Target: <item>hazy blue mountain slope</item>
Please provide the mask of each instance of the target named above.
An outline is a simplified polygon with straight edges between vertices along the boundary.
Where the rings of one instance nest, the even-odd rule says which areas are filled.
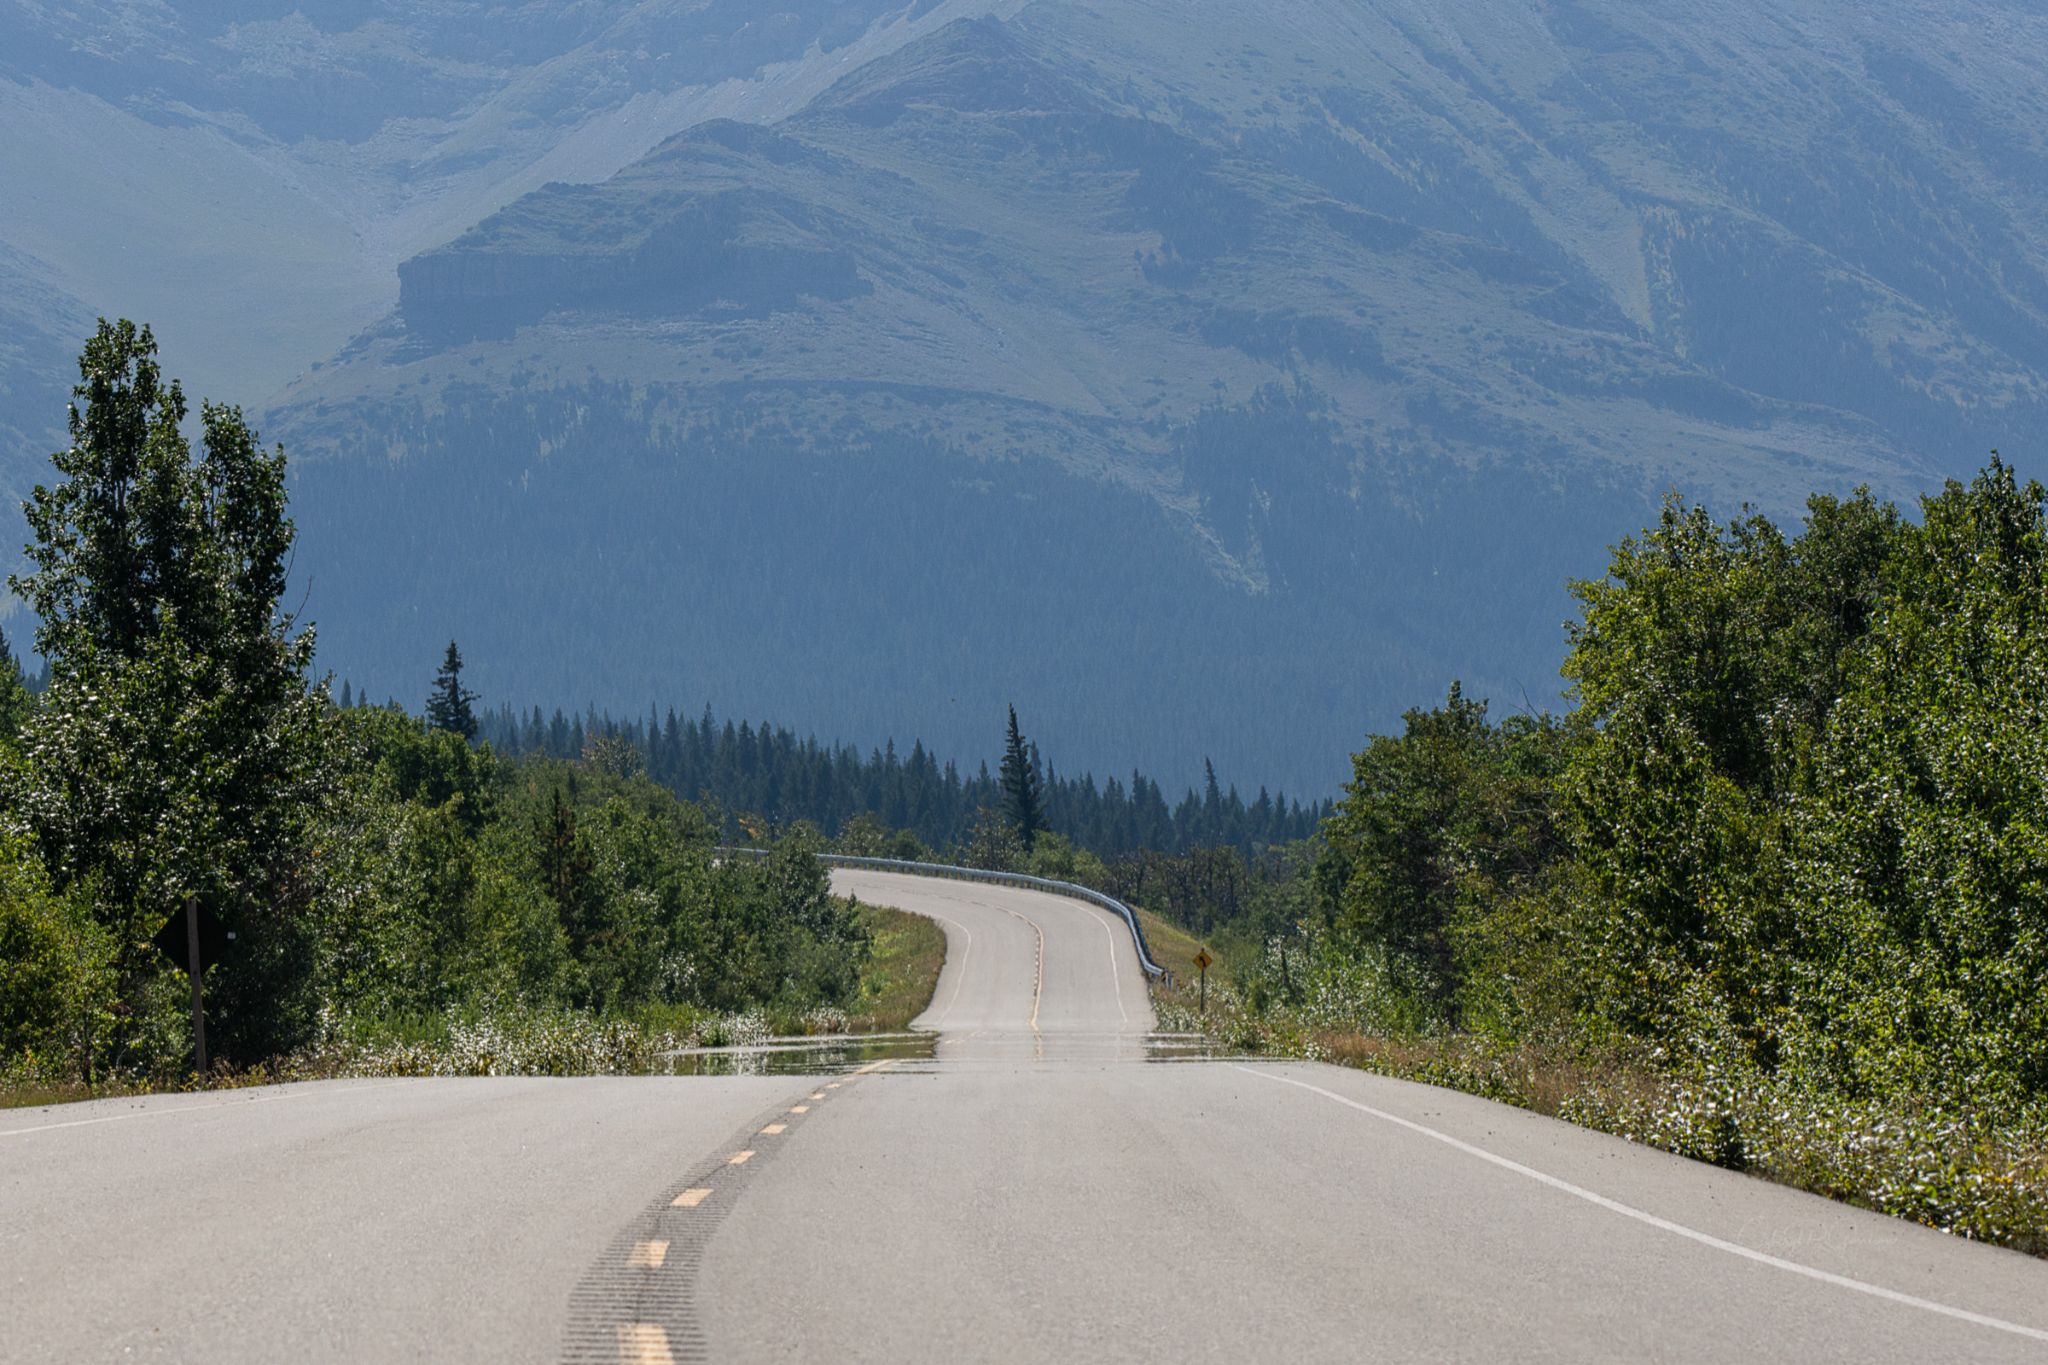
[[[43,264],[0,246],[0,450],[23,452],[23,458],[0,462],[0,496],[10,505],[24,499],[31,488],[48,475],[47,455],[62,445],[67,435],[66,415],[72,385],[76,382],[75,349],[94,324],[92,313],[78,300],[47,284]],[[14,547],[0,544],[11,560]]]
[[[773,711],[854,738],[914,730],[952,753],[983,748],[1000,700],[1014,700],[1070,762],[1192,773],[1203,754],[1297,788],[1332,784],[1345,748],[1460,674],[1504,705],[1554,696],[1565,575],[1589,572],[1666,487],[1787,512],[1810,487],[1912,492],[2002,446],[2026,468],[2048,390],[2048,17],[2018,4],[1713,0],[1679,9],[1594,0],[1060,3],[737,6],[673,2],[634,7],[359,7],[233,24],[189,6],[111,11],[132,25],[176,14],[176,34],[90,58],[148,70],[144,49],[169,52],[154,103],[70,70],[26,84],[38,109],[105,108],[181,155],[199,141],[280,172],[250,231],[275,247],[249,273],[257,299],[367,326],[272,406],[269,428],[303,456],[298,510],[325,659],[374,691],[416,692],[453,633],[487,692],[635,707],[654,699]],[[257,78],[272,68],[335,93],[323,104]],[[409,109],[349,130],[338,112]],[[337,255],[322,226],[367,245]]]
[[[329,659],[377,688],[415,687],[442,636],[460,632],[482,683],[629,706],[670,698],[804,715],[834,734],[916,729],[949,750],[976,751],[997,701],[1013,698],[1080,761],[1186,770],[1206,752],[1290,784],[1334,782],[1343,748],[1460,673],[1507,705],[1554,696],[1565,575],[1590,572],[1666,486],[1786,512],[1813,486],[1907,493],[2039,429],[2048,356],[2040,133],[2048,27],[2025,10],[1981,3],[1937,27],[1909,5],[1715,3],[1659,15],[1625,4],[1163,3],[1037,3],[952,23],[864,62],[784,118],[702,122],[606,180],[546,185],[401,266],[398,309],[287,397],[275,424],[307,456],[301,509]]]
[[[771,11],[748,0],[644,0],[628,4],[393,0],[98,0],[66,5],[0,0],[0,233],[0,243],[38,260],[37,287],[56,287],[103,311],[147,318],[158,326],[173,365],[200,392],[258,403],[392,307],[397,264],[546,181],[603,179],[677,131],[716,114],[768,119],[803,102],[855,63],[960,15],[984,12],[989,0],[780,0]],[[31,420],[7,408],[0,425]]]

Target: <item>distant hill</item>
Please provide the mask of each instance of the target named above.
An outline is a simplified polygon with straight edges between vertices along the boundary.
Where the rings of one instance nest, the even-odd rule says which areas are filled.
[[[1603,0],[1549,2],[1012,0],[990,6],[792,9],[796,78],[748,77],[775,100],[699,103],[658,146],[562,175],[532,155],[489,183],[505,196],[393,262],[378,319],[273,404],[268,431],[300,452],[301,561],[327,659],[376,691],[417,692],[453,634],[486,692],[633,708],[673,696],[792,716],[856,740],[914,728],[946,752],[984,752],[1003,701],[1014,700],[1062,765],[1138,763],[1178,784],[1201,760],[1327,791],[1361,736],[1460,677],[1503,708],[1554,699],[1566,576],[1591,573],[1666,488],[1785,513],[1812,487],[1909,494],[2002,448],[2028,466],[2048,387],[2048,18],[2019,4],[1710,0],[1678,10]],[[708,54],[689,28],[721,5],[650,10],[645,40]],[[546,142],[545,102],[492,126]],[[449,189],[434,223],[493,196]],[[820,35],[839,20],[863,45],[835,54]],[[591,51],[627,51],[615,25]]]

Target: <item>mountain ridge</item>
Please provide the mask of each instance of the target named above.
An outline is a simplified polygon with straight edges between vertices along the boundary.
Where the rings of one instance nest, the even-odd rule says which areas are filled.
[[[488,689],[633,708],[667,695],[806,716],[828,732],[882,734],[933,707],[927,739],[958,749],[984,728],[966,710],[1004,695],[1074,742],[1076,761],[1184,774],[1202,753],[1313,791],[1335,783],[1326,758],[1458,678],[1510,705],[1555,699],[1567,577],[1600,572],[1607,543],[1650,518],[1664,490],[1788,516],[1812,488],[1907,497],[2014,444],[2048,412],[2048,155],[2029,113],[2047,109],[2048,18],[1973,0],[1963,23],[1906,2],[1716,0],[1678,15],[1599,0],[1438,8],[1416,1],[1017,3],[873,15],[867,33],[915,34],[805,69],[806,91],[764,117],[694,119],[609,173],[542,183],[394,265],[392,308],[271,404],[267,425],[299,455],[298,504],[326,657],[364,684],[391,689],[456,633]]]

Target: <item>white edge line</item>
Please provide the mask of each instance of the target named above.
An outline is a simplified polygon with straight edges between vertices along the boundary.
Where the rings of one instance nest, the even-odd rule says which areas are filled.
[[[958,929],[964,938],[963,948],[949,999],[941,1014],[925,1027],[944,1033],[942,1025],[957,1006],[965,978],[966,965],[971,955],[973,937],[971,931],[963,922],[930,910],[907,910],[900,906],[886,906],[899,911],[931,919]],[[948,962],[942,963],[942,981],[946,971],[954,967],[948,953]],[[933,1008],[929,1006],[918,1018],[925,1018],[931,1014]],[[873,871],[869,869],[844,869],[851,872]],[[885,873],[883,875],[905,876],[911,874]],[[873,904],[884,905],[880,900]]]
[[[124,1120],[208,1111],[302,1098],[317,1092],[309,1086],[305,1089],[296,1089],[285,1093],[221,1100],[211,1103],[197,1103],[164,1108],[139,1108],[122,1113],[8,1130],[0,1130],[0,1138],[101,1124]],[[366,1090],[400,1084],[415,1077],[342,1087],[351,1090]]]
[[[1117,956],[1118,937],[1111,924],[1108,914],[1085,902],[1077,902],[1087,911],[1109,939],[1109,950],[1112,969],[1112,980],[1114,996],[1118,1004],[1122,1022],[1128,1025],[1131,1020],[1122,998],[1120,975],[1120,967]],[[1125,929],[1127,936],[1129,928],[1118,924]]]
[[[973,937],[971,931],[964,923],[939,914],[927,914],[928,917],[959,929],[964,939],[963,948],[949,1001],[936,1024],[948,1018],[958,1003],[966,972],[966,965],[971,955]],[[942,974],[952,963],[942,963]]]
[[[1612,1199],[1415,1122],[1359,1102],[1307,1082],[1232,1063],[1233,1068],[1263,1080],[1297,1087],[1449,1146],[1460,1151],[1617,1214],[1735,1256],[1872,1297],[2035,1340],[2048,1341],[2048,1332],[1918,1297],[1755,1250],[1688,1227]]]

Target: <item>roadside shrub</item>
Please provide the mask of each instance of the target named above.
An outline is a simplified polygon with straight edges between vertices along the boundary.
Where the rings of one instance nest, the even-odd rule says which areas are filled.
[[[117,1001],[112,940],[72,898],[54,894],[41,864],[19,836],[0,836],[0,1059],[25,1078],[54,1079],[93,1075],[102,1064]]]

